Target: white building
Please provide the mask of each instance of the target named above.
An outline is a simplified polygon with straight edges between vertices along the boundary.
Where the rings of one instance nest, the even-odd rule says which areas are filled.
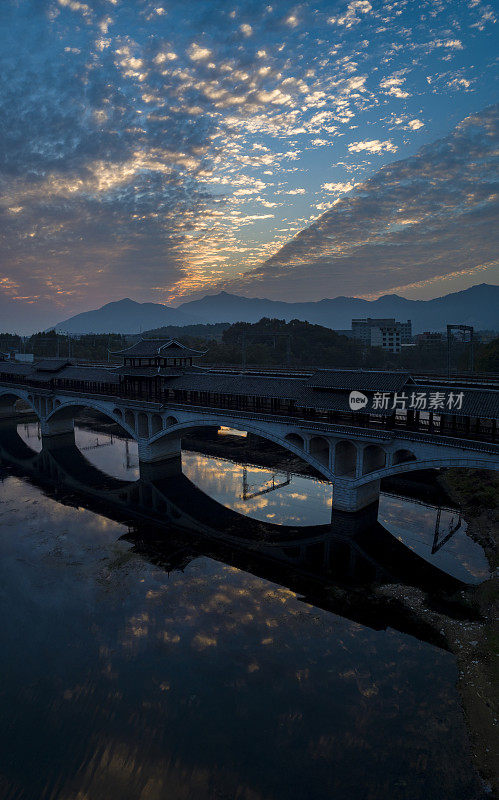
[[[353,337],[361,341],[367,346],[376,346],[381,347],[386,351],[394,353],[400,353],[402,344],[407,344],[412,342],[412,324],[410,320],[406,322],[398,322],[393,318],[368,318],[364,319],[352,319],[352,331]]]
[[[385,351],[393,353],[400,353],[402,344],[401,339],[401,331],[395,326],[374,327],[370,327],[370,341],[369,343],[371,347],[375,346],[380,347]]]

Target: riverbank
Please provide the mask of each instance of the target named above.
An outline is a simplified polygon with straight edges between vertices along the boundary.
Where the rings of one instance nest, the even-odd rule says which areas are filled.
[[[454,502],[460,503],[468,526],[467,534],[482,546],[489,562],[491,577],[477,587],[470,587],[463,594],[465,599],[480,615],[480,621],[464,626],[459,632],[451,629],[446,633],[450,645],[457,658],[459,673],[458,685],[472,738],[473,756],[480,773],[490,783],[495,795],[499,797],[499,733],[498,728],[499,706],[499,671],[498,667],[499,645],[498,620],[499,604],[498,567],[499,525],[499,475],[493,471],[457,469],[445,471],[438,480]]]
[[[458,669],[458,687],[469,731],[473,762],[492,797],[499,797],[499,737],[498,724],[499,702],[498,644],[499,640],[497,623],[499,607],[499,596],[497,575],[498,565],[499,521],[499,477],[496,473],[480,470],[455,469],[442,471],[437,480],[441,488],[452,502],[460,505],[467,524],[467,534],[484,549],[490,568],[490,578],[479,585],[466,587],[452,597],[431,595],[420,589],[399,585],[385,585],[377,588],[377,593],[401,603],[418,618],[442,634],[448,648],[455,655]]]

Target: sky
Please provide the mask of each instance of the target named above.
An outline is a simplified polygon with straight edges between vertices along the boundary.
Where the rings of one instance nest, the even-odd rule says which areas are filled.
[[[295,301],[347,295],[371,298],[394,292],[410,298],[431,298],[483,282],[497,283],[497,80],[497,26],[494,6],[480,0],[394,0],[336,0],[297,3],[111,0],[1,0],[0,13],[0,330],[43,326],[122,297],[173,304],[223,290],[245,295]]]

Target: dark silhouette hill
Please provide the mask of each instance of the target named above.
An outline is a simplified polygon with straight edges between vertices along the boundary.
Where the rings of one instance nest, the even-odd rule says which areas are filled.
[[[57,324],[55,330],[77,334],[92,333],[136,333],[162,327],[209,323],[257,322],[264,317],[288,320],[297,319],[337,330],[350,329],[352,317],[393,317],[401,321],[412,319],[414,333],[428,330],[443,331],[449,323],[473,325],[477,330],[499,330],[499,285],[480,284],[465,290],[429,300],[410,300],[394,294],[383,296],[373,301],[343,296],[312,302],[291,303],[267,299],[249,298],[223,292],[183,303],[176,308],[156,303],[138,303],[128,298],[107,304],[96,310],[84,312]]]

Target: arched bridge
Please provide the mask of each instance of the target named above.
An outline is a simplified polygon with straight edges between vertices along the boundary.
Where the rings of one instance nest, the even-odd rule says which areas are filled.
[[[333,484],[333,508],[349,512],[357,511],[378,500],[381,478],[408,471],[444,467],[459,467],[497,469],[499,464],[499,447],[493,443],[400,429],[370,429],[295,418],[266,413],[260,414],[240,410],[212,409],[179,404],[154,402],[78,392],[39,389],[0,385],[0,417],[14,417],[16,401],[22,400],[31,407],[40,420],[43,437],[54,437],[54,443],[61,434],[70,434],[74,428],[74,416],[84,408],[99,412],[121,426],[138,444],[139,460],[143,463],[163,461],[180,456],[182,432],[192,428],[225,426],[246,431],[280,445],[301,458]]]

